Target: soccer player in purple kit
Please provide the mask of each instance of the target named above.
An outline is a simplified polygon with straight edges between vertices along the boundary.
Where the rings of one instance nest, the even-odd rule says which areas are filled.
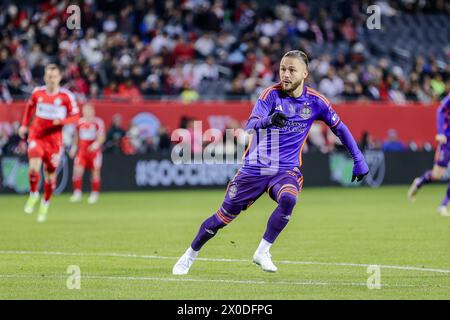
[[[224,201],[219,209],[202,223],[198,232],[190,246],[173,267],[173,274],[178,275],[187,274],[203,245],[214,236],[219,230],[227,225],[237,217],[241,211],[245,210],[265,192],[278,204],[268,221],[265,233],[253,256],[253,262],[269,273],[277,270],[271,259],[270,248],[289,221],[303,183],[303,177],[301,173],[302,153],[308,134],[314,120],[323,120],[340,139],[351,155],[354,161],[352,181],[361,181],[369,170],[364,158],[349,130],[340,119],[326,98],[315,90],[304,85],[304,81],[308,74],[308,58],[302,51],[294,50],[285,54],[280,63],[279,73],[281,82],[266,89],[257,100],[245,129],[251,132],[251,138],[244,156],[244,163],[233,179],[229,182]]]
[[[438,144],[435,155],[433,170],[428,170],[420,177],[415,178],[408,191],[408,197],[410,201],[414,202],[418,191],[423,185],[433,182],[441,180],[447,170],[447,167],[450,160],[450,92],[442,101],[437,110],[437,134],[435,138],[437,140]],[[442,216],[450,216],[450,215],[447,209],[447,205],[450,199],[450,181],[448,187],[448,188],[439,208],[438,209],[438,213]]]

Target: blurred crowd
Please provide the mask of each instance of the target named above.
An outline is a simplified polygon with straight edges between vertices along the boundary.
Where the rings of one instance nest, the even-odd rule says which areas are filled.
[[[36,85],[41,84],[45,63],[58,62],[64,67],[64,84],[80,97],[114,99],[175,98],[188,102],[200,99],[248,99],[258,95],[263,88],[277,81],[278,63],[283,53],[292,49],[302,49],[311,56],[309,83],[334,101],[359,99],[401,102],[409,100],[427,103],[439,99],[450,90],[449,67],[448,59],[450,52],[448,39],[437,48],[439,54],[426,54],[426,50],[412,52],[409,58],[401,61],[390,55],[380,54],[377,46],[369,45],[372,34],[366,28],[367,6],[374,3],[380,6],[383,18],[414,14],[445,15],[444,20],[450,16],[450,3],[444,0],[428,1],[412,0],[390,1],[385,0],[373,1],[299,1],[166,0],[137,0],[133,2],[114,0],[57,1],[5,1],[0,2],[0,99],[7,102],[27,97]],[[70,15],[65,9],[72,4],[79,5],[81,12],[81,29],[69,30],[66,23]],[[442,25],[444,37],[449,23]],[[416,37],[412,31],[408,37]]]

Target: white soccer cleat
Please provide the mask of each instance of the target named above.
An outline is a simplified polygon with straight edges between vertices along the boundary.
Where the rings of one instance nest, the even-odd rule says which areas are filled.
[[[87,201],[88,201],[89,204],[93,204],[98,202],[99,195],[98,192],[92,192],[89,197]]]
[[[47,217],[49,208],[49,202],[41,201],[41,202],[37,219],[37,222],[42,223],[46,221],[47,221]]]
[[[28,214],[29,214],[33,213],[34,209],[35,206],[39,199],[39,195],[38,193],[32,194],[34,193],[31,193],[24,207],[24,212]]]
[[[416,195],[418,191],[418,186],[417,186],[420,180],[418,177],[414,179],[408,191],[407,196],[407,197],[410,202],[414,202],[416,199]]]
[[[70,198],[70,202],[74,203],[79,202],[81,201],[82,197],[82,193],[78,191],[75,191]]]
[[[446,206],[440,206],[437,211],[438,211],[438,213],[442,216],[446,217],[450,217],[450,212],[449,214],[448,210]]]
[[[273,263],[271,259],[271,255],[269,251],[263,252],[259,252],[258,250],[254,253],[253,258],[253,262],[261,267],[264,271],[269,272],[276,272],[277,268]]]
[[[187,274],[195,259],[196,258],[191,257],[185,253],[186,254],[183,254],[174,266],[172,272],[175,275],[183,275]]]

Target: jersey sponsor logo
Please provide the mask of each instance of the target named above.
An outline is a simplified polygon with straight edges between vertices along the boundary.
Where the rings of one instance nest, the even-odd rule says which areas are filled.
[[[36,116],[48,120],[61,120],[65,118],[67,113],[67,109],[65,107],[61,106],[56,106],[52,104],[44,103],[38,103],[37,105],[36,112]]]
[[[79,134],[80,138],[80,140],[94,140],[96,139],[97,131],[95,127],[93,126],[89,126],[91,127],[84,128],[80,128]]]
[[[300,117],[305,120],[310,119],[312,115],[312,108],[305,104],[301,110],[300,113]]]

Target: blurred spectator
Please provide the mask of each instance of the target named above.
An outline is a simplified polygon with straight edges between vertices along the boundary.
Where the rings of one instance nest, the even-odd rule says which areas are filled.
[[[360,150],[364,151],[365,150],[371,150],[380,149],[380,145],[379,144],[368,131],[364,131],[360,140],[359,145]]]
[[[402,143],[398,138],[397,132],[395,129],[391,129],[389,130],[388,131],[388,136],[387,140],[383,143],[382,148],[383,151],[388,152],[400,152],[405,150],[405,146]]]
[[[12,133],[6,141],[2,148],[2,154],[17,155],[22,155],[26,154],[27,149],[26,142],[19,137],[18,130],[20,125],[19,122],[14,122],[12,126],[13,127],[13,131]]]
[[[197,91],[196,91],[193,89],[187,84],[185,84],[181,93],[180,97],[182,102],[186,104],[188,104],[196,101],[199,100],[200,96]]]
[[[169,134],[167,130],[164,126],[161,125],[159,129],[158,136],[158,150],[162,151],[167,150],[169,150],[171,146],[171,139]]]
[[[121,147],[122,139],[126,133],[122,126],[122,116],[119,114],[114,114],[111,125],[107,132],[106,140],[104,146],[104,151],[108,153],[116,153],[116,154],[121,152]]]

